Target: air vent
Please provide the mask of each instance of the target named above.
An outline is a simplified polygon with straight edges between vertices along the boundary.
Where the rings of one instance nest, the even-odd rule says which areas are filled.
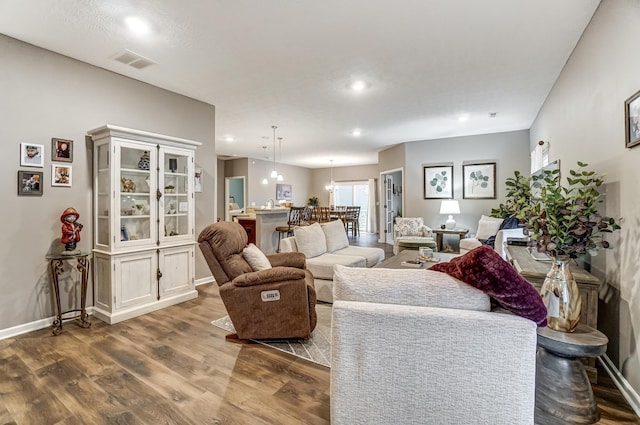
[[[129,50],[124,50],[124,52],[120,53],[113,57],[113,59],[124,64],[131,66],[138,69],[142,69],[154,64],[156,63],[150,59]]]

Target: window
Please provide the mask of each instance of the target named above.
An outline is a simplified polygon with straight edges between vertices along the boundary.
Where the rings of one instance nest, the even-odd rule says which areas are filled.
[[[369,191],[369,186],[367,181],[357,181],[353,182],[338,182],[335,184],[334,197],[335,206],[360,206],[359,225],[359,231],[366,231],[366,224],[368,221]]]

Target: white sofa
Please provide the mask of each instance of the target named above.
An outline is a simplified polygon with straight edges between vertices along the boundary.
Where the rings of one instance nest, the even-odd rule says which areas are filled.
[[[480,239],[485,240],[495,235],[495,241],[494,248],[502,257],[506,259],[505,244],[508,237],[520,238],[524,237],[523,228],[507,229],[498,230],[503,221],[503,219],[482,215],[480,221],[479,219],[478,228],[475,237],[462,239],[460,241],[460,255],[464,254],[473,249],[482,245]]]
[[[534,423],[536,349],[536,325],[533,321],[508,313],[490,312],[490,301],[486,294],[443,273],[428,270],[352,269],[336,265],[334,276],[334,302],[332,310],[331,407],[331,424],[336,425],[369,424],[448,424],[524,425]]]
[[[285,238],[281,242],[281,252],[301,252],[305,254],[307,269],[313,273],[317,299],[329,303],[333,301],[333,266],[337,264],[350,267],[372,267],[384,260],[384,249],[373,247],[361,247],[349,245],[349,241],[342,221],[337,220],[325,223],[315,223],[309,226],[294,227],[294,237]]]

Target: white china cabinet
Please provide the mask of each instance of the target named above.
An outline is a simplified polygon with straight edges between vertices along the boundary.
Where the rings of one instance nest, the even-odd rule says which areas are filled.
[[[199,142],[110,125],[106,125],[88,132],[94,143],[94,268],[95,298],[94,315],[104,321],[111,324],[197,297],[194,285],[194,259],[195,239],[194,216],[194,154]]]

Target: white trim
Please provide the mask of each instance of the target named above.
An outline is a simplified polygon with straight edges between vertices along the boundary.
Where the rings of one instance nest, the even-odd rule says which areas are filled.
[[[215,281],[215,280],[212,275],[207,277],[201,278],[196,280],[195,283],[196,288],[197,286],[210,283],[214,283]]]
[[[31,322],[0,330],[0,340],[6,339],[46,328],[51,327],[56,317],[52,316],[47,318],[41,319]],[[93,313],[93,307],[87,307],[87,313],[92,316]],[[63,315],[63,318],[72,316],[78,314],[74,312],[75,313],[68,313]]]
[[[618,389],[634,411],[637,416],[640,417],[640,396],[629,383],[621,373],[615,366],[608,356],[605,354],[599,358],[600,363],[611,378]]]

